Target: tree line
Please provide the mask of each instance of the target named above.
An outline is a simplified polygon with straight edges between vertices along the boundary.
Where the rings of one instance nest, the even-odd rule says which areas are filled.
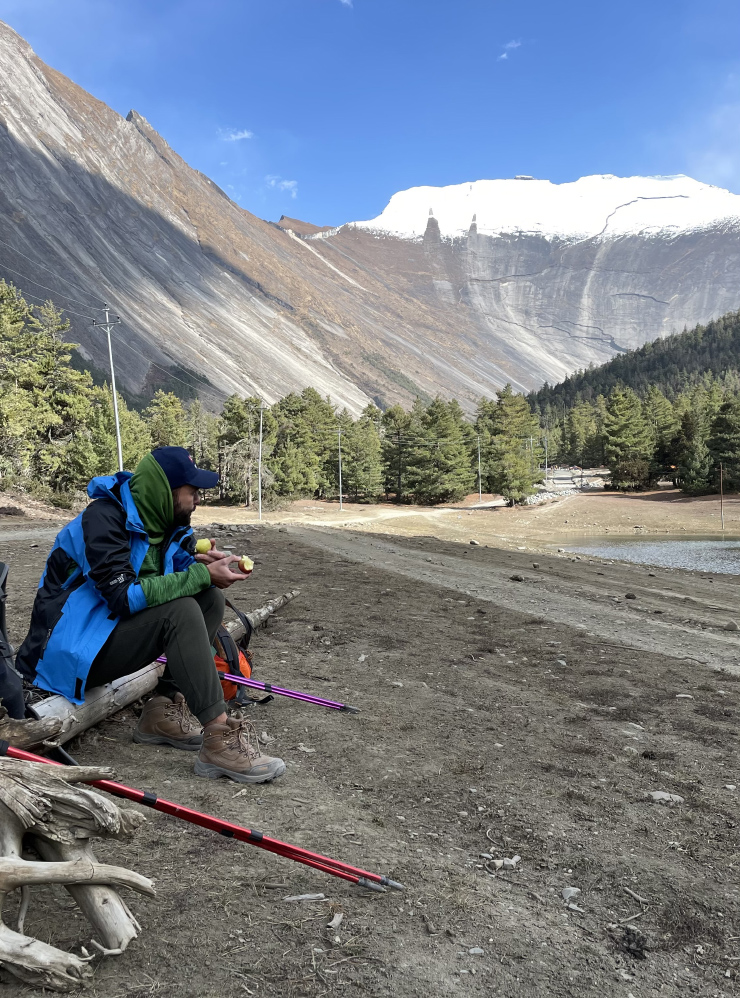
[[[651,343],[616,357],[601,366],[576,373],[556,386],[546,385],[528,397],[560,460],[577,465],[604,465],[610,470],[613,487],[641,489],[667,479],[691,495],[719,491],[721,471],[727,490],[740,490],[740,312],[732,312],[707,324]]]
[[[551,447],[562,462],[583,467],[604,466],[609,469],[611,485],[619,489],[646,489],[666,479],[687,493],[695,495],[719,491],[721,473],[727,491],[740,491],[740,394],[728,387],[727,380],[706,374],[700,381],[669,399],[658,387],[652,385],[641,395],[629,387],[618,385],[607,396],[599,395],[592,400],[578,400],[569,408],[544,407],[538,413]]]
[[[118,395],[124,466],[131,470],[150,448],[165,445],[187,446],[197,464],[221,472],[220,499],[250,505],[256,500],[260,443],[262,452],[262,493],[265,503],[301,497],[333,498],[339,493],[339,449],[342,455],[342,491],[350,500],[372,502],[384,499],[425,504],[456,501],[476,490],[503,496],[510,504],[521,502],[538,490],[546,461],[608,466],[617,488],[641,488],[667,475],[689,492],[714,489],[721,461],[728,488],[740,488],[740,400],[727,378],[707,376],[671,398],[652,385],[641,395],[625,384],[589,399],[577,398],[570,407],[517,394],[509,384],[492,399],[481,399],[471,421],[456,400],[416,401],[408,411],[397,404],[383,411],[370,404],[356,419],[311,388],[289,394],[267,407],[256,397],[230,396],[217,416],[195,399],[186,400],[162,389],[139,411]],[[29,306],[14,286],[0,282],[0,488],[17,487],[36,497],[69,507],[92,476],[112,473],[117,466],[114,414],[109,386],[96,384],[73,356],[74,346],[63,339],[69,325],[52,305]]]
[[[495,400],[481,400],[474,424],[468,421],[456,400],[416,401],[409,411],[395,405],[384,412],[370,404],[356,419],[311,388],[289,394],[262,411],[260,398],[229,396],[219,416],[208,411],[197,398],[186,402],[172,392],[159,390],[140,412],[117,394],[124,466],[130,470],[150,448],[167,445],[186,446],[198,464],[221,472],[220,499],[251,505],[256,496],[260,440],[262,451],[262,490],[264,499],[338,496],[340,444],[343,493],[352,500],[373,502],[388,496],[399,502],[437,503],[457,500],[478,488],[479,468],[482,491],[502,494],[512,503],[531,495],[540,479],[543,453],[539,423],[524,397],[507,386]],[[61,506],[69,506],[92,476],[112,473],[117,467],[115,425],[109,386],[97,385],[72,354],[76,347],[63,339],[69,325],[53,305],[29,306],[15,287],[0,281],[0,488],[16,487]]]

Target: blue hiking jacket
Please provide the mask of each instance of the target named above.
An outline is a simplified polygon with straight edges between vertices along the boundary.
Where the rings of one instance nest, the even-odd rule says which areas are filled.
[[[23,676],[40,688],[62,695],[75,704],[83,703],[85,685],[92,663],[119,621],[145,609],[147,605],[138,576],[149,547],[149,539],[129,489],[130,472],[119,472],[114,475],[93,478],[86,490],[93,502],[57,535],[40,581],[34,604],[29,632],[16,657],[16,667]],[[194,539],[191,527],[177,527],[163,544],[162,574],[186,571],[194,561]]]

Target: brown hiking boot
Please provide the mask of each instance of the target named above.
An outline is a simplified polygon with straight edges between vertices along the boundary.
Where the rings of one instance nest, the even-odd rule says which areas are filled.
[[[203,740],[201,725],[189,710],[182,694],[177,692],[173,701],[164,696],[156,696],[145,703],[143,710],[133,734],[134,742],[145,744],[166,745],[189,751],[198,751],[201,747]]]
[[[270,781],[283,774],[286,767],[281,759],[261,754],[256,732],[250,721],[228,718],[226,724],[209,724],[204,733],[203,744],[194,767],[195,774],[207,778],[216,778],[224,776],[241,783],[260,783]]]

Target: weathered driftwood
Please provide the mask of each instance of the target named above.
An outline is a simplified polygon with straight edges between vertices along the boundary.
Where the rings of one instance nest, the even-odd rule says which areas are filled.
[[[63,725],[63,719],[51,716],[40,719],[15,719],[10,717],[7,711],[0,702],[0,739],[5,740],[15,747],[20,748],[28,748],[55,737],[60,731]]]
[[[131,835],[145,818],[137,811],[120,807],[79,782],[113,776],[110,769],[95,767],[57,767],[6,759],[0,760],[0,965],[25,983],[64,992],[78,988],[90,974],[88,963],[92,958],[83,947],[82,956],[68,953],[23,933],[29,885],[55,883],[64,884],[78,901],[94,931],[93,948],[104,953],[121,952],[138,933],[139,926],[114,888],[124,886],[148,895],[155,893],[150,880],[130,870],[97,862],[89,841],[93,837],[122,837]],[[7,893],[20,888],[24,893],[17,932],[3,923],[2,912]],[[25,859],[29,848],[42,857],[42,861]]]
[[[61,729],[55,739],[61,744],[69,740],[135,701],[154,689],[164,668],[161,663],[154,662],[137,672],[106,685],[89,690],[85,694],[84,704],[76,706],[61,696],[52,696],[34,705],[33,710],[39,719],[58,719],[61,723]],[[246,615],[255,630],[263,625],[271,615],[299,594],[301,590],[292,590],[268,602]],[[227,625],[234,638],[238,639],[244,632],[243,625],[238,620]]]

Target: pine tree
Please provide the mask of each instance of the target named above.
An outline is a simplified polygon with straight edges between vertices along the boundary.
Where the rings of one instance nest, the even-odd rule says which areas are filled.
[[[382,455],[385,495],[395,493],[395,502],[399,503],[404,500],[407,490],[407,471],[410,442],[409,435],[411,416],[399,405],[393,405],[382,414]]]
[[[508,383],[497,395],[497,401],[481,400],[478,407],[476,427],[481,437],[481,458],[486,492],[502,495],[511,506],[535,492],[534,485],[544,479],[539,467],[543,457],[538,419],[532,412],[524,396],[514,393],[512,386]]]
[[[674,481],[686,493],[696,495],[707,493],[711,490],[710,481],[711,460],[706,441],[706,430],[703,415],[687,409],[682,418],[679,431],[671,446],[675,458]]]
[[[94,466],[90,468],[89,477],[111,474],[118,470],[117,446],[115,428],[115,419],[110,388],[106,384],[92,389],[87,422],[90,436],[90,442],[94,456]],[[142,458],[152,447],[151,435],[147,424],[140,414],[134,410],[129,409],[123,397],[117,392],[117,397],[124,469],[133,470]]]
[[[51,303],[31,308],[15,288],[0,281],[0,475],[39,494],[39,490],[48,489],[48,498],[64,496],[79,486],[86,477],[94,458],[86,425],[92,385],[90,375],[70,367],[73,346],[62,339],[69,325]]]
[[[653,446],[653,470],[651,476],[655,478],[670,474],[672,462],[672,442],[678,430],[678,421],[672,404],[657,386],[652,385],[647,388],[643,402],[643,411],[649,427]]]
[[[312,428],[309,424],[305,400],[295,393],[289,393],[270,409],[276,421],[275,439],[270,460],[270,469],[274,477],[274,488],[277,495],[284,496],[313,496],[323,487],[326,480],[315,446]],[[328,437],[326,438],[327,452],[324,458],[325,464],[328,457]]]
[[[733,396],[727,398],[720,406],[718,411],[712,422],[708,446],[712,467],[711,477],[716,491],[719,491],[719,466],[722,465],[723,486],[729,491],[740,491],[740,398]]]
[[[458,419],[459,406],[435,398],[425,410],[419,411],[420,402],[415,403],[417,414],[412,408],[412,425],[418,421],[421,430],[413,441],[408,460],[408,486],[418,503],[438,503],[458,500],[474,488],[469,445],[466,435]]]
[[[582,401],[577,403],[568,413],[565,424],[565,435],[564,446],[565,454],[570,461],[581,466],[592,463],[593,457],[597,450],[594,442],[597,436],[597,423],[595,411],[591,404]]]
[[[215,471],[218,466],[218,450],[219,420],[205,409],[199,399],[195,399],[189,405],[187,415],[187,446],[195,462],[200,467]]]
[[[144,414],[149,426],[152,439],[153,447],[170,446],[186,447],[188,442],[188,434],[187,417],[182,401],[174,393],[158,390]]]
[[[335,408],[328,397],[324,399],[314,388],[305,388],[300,397],[303,408],[303,419],[308,430],[317,464],[317,489],[319,496],[337,493],[338,485],[338,421]]]
[[[240,398],[234,395],[227,399],[219,421],[217,446],[222,456],[222,493],[230,499],[244,502],[247,507],[251,506],[256,491],[259,457],[260,410],[261,400],[256,397]],[[263,494],[272,480],[268,467],[277,426],[275,417],[270,409],[263,407],[262,416],[262,479]]]
[[[383,490],[383,470],[381,458],[381,444],[376,422],[366,409],[362,416],[356,421],[342,427],[342,458],[343,490],[354,500],[376,501]]]
[[[651,462],[654,451],[650,428],[644,415],[641,403],[635,392],[628,388],[615,388],[608,399],[604,426],[606,463],[609,468],[613,485],[618,488],[639,488],[647,486],[651,479],[652,471]]]

